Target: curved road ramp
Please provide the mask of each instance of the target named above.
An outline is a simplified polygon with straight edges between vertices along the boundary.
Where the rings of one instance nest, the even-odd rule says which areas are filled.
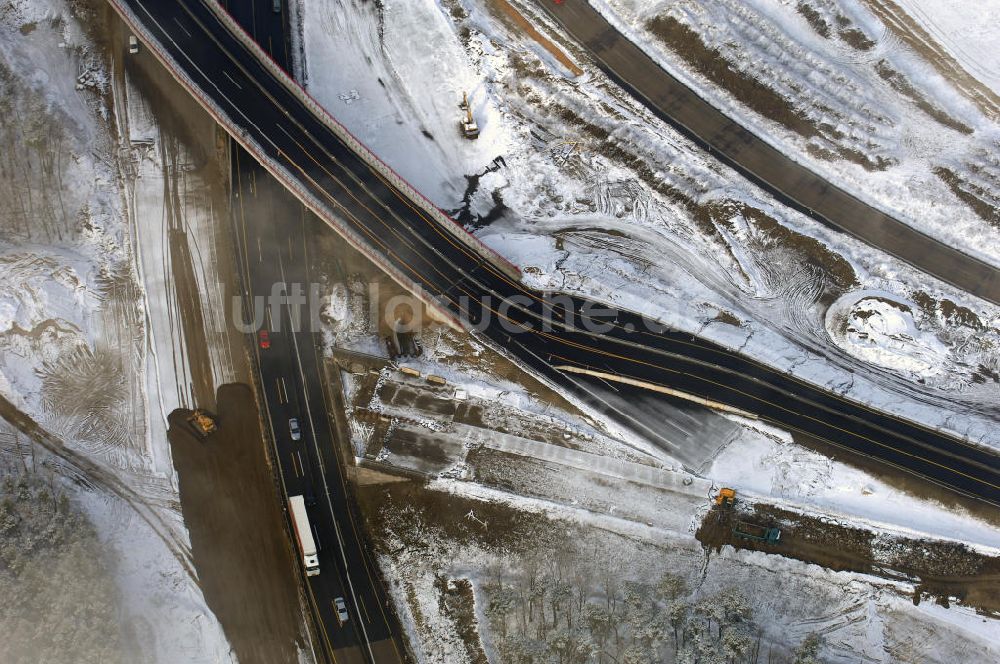
[[[602,71],[655,114],[704,149],[785,204],[827,225],[849,234],[946,282],[995,304],[1000,304],[1000,269],[951,247],[876,209],[836,186],[779,151],[710,104],[660,67],[636,45],[618,31],[586,1],[558,2],[539,0],[538,4],[585,48]]]

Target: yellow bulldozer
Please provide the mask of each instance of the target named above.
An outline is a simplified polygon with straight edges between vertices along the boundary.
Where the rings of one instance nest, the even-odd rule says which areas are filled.
[[[195,409],[187,419],[187,421],[195,433],[200,437],[204,439],[217,430],[217,420],[215,416],[203,409]]]

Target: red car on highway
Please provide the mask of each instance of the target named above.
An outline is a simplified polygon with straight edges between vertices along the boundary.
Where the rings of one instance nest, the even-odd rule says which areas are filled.
[[[270,346],[269,333],[267,329],[263,329],[258,332],[259,345],[261,349],[268,349]]]

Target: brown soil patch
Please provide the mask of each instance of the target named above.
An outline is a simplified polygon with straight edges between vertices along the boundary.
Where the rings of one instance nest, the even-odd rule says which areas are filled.
[[[870,51],[876,44],[873,40],[869,39],[866,34],[857,28],[841,29],[838,34],[843,41],[853,48],[860,51]]]
[[[961,604],[973,607],[982,614],[1000,617],[1000,558],[982,555],[960,543],[899,537],[839,524],[831,520],[806,516],[764,504],[739,504],[734,508],[713,507],[706,515],[695,536],[707,548],[719,551],[722,546],[761,551],[820,565],[833,570],[866,573],[889,579],[915,581],[913,603],[919,603],[923,595],[931,596],[940,604],[948,607],[950,598],[957,598]],[[781,529],[781,541],[773,545],[740,538],[732,533],[738,520]]]
[[[473,542],[488,550],[511,553],[537,548],[540,536],[544,541],[547,520],[544,516],[517,511],[504,504],[487,502],[427,489],[425,483],[417,481],[403,483],[357,487],[358,501],[370,539],[379,551],[392,555],[394,546],[401,545],[419,549],[427,546],[426,537],[429,531],[456,542]],[[466,517],[471,511],[476,519]]]
[[[726,201],[709,206],[709,213],[714,224],[731,227],[730,219],[735,215],[740,215],[756,228],[761,239],[758,249],[776,257],[778,252],[787,251],[793,254],[795,259],[806,265],[810,266],[823,276],[824,284],[818,299],[825,304],[832,303],[840,294],[857,286],[857,277],[850,263],[823,243],[811,237],[795,232],[759,210],[742,203]]]
[[[578,66],[557,46],[537,30],[532,23],[519,12],[506,0],[490,0],[487,4],[495,7],[502,15],[506,22],[519,29],[544,48],[559,62],[575,76],[581,75],[584,71]]]
[[[945,126],[965,134],[972,134],[974,130],[966,125],[953,118],[939,108],[933,105],[912,85],[908,79],[899,72],[895,70],[883,59],[876,63],[875,69],[879,76],[888,83],[893,89],[907,97],[916,104],[918,108],[930,117]]]
[[[298,663],[298,648],[308,648],[302,635],[303,612],[298,593],[298,568],[268,460],[253,392],[244,384],[223,385],[217,393],[219,429],[205,440],[195,437],[184,420],[191,411],[177,410],[169,415],[169,437],[174,464],[178,474],[181,508],[191,541],[192,558],[208,605],[220,622],[240,662],[269,664]]]
[[[696,71],[713,83],[733,95],[738,101],[757,113],[776,122],[806,138],[817,136],[819,132],[812,121],[797,111],[790,103],[764,84],[732,68],[720,52],[707,46],[695,31],[671,16],[658,16],[648,21],[646,26],[652,34],[660,39]]]
[[[797,6],[798,13],[803,16],[817,34],[825,38],[829,38],[831,34],[831,30],[830,26],[818,11],[810,5],[801,1]]]
[[[730,325],[736,327],[741,327],[742,323],[741,319],[731,312],[727,310],[720,310],[713,319],[714,321]]]
[[[449,580],[443,577],[438,577],[435,581],[435,586],[440,593],[439,604],[443,613],[452,619],[457,627],[468,656],[468,660],[474,664],[488,664],[488,659],[483,648],[478,629],[478,623],[475,613],[475,600],[473,588],[469,579],[463,578]]]
[[[937,167],[932,170],[936,176],[943,181],[956,196],[970,207],[975,214],[995,228],[1000,228],[1000,209],[984,199],[988,197],[989,193],[965,181],[953,170],[943,167]]]

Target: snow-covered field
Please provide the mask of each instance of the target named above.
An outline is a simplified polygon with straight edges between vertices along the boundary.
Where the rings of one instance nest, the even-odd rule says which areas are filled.
[[[961,0],[895,0],[897,4],[959,62],[965,70],[995,91],[1000,92],[1000,52],[996,49],[997,26],[1000,21],[1000,3],[995,0],[980,0],[972,3]]]
[[[915,607],[907,596],[909,585],[846,572],[833,572],[782,557],[726,548],[710,556],[689,536],[544,500],[524,498],[465,482],[441,479],[429,486],[432,498],[405,503],[386,501],[383,516],[390,555],[381,556],[398,605],[402,607],[419,662],[476,662],[467,650],[468,635],[446,592],[456,580],[469,579],[474,592],[477,633],[491,661],[502,661],[497,650],[520,647],[506,638],[518,633],[522,647],[556,651],[555,638],[588,643],[586,633],[601,623],[580,620],[578,629],[561,632],[552,625],[552,642],[543,631],[524,630],[528,611],[516,598],[534,597],[536,612],[563,586],[569,589],[579,616],[597,617],[595,610],[582,612],[587,601],[606,607],[621,644],[630,644],[641,624],[649,637],[670,651],[670,630],[659,634],[656,621],[645,623],[632,603],[666,574],[675,575],[687,584],[679,601],[695,604],[720,592],[737,590],[747,598],[756,637],[759,633],[761,652],[771,652],[776,661],[788,661],[810,633],[821,633],[824,642],[817,662],[987,662],[997,657],[998,623],[963,608],[946,610],[926,602]]]
[[[991,446],[1000,446],[997,419],[1000,309],[953,289],[881,253],[784,208],[705,155],[621,93],[593,69],[575,78],[489,4],[472,0],[368,3],[315,0],[302,4],[308,89],[362,140],[445,210],[464,210],[480,239],[523,268],[527,281],[541,288],[575,292],[641,312],[744,352],[778,368],[876,406]],[[469,90],[483,134],[476,142],[463,139],[456,127],[462,90]],[[979,140],[993,125],[967,101],[950,101],[977,130],[958,142]],[[883,89],[856,81],[851,84],[897,110],[909,104]],[[813,58],[837,69],[854,65],[821,50]],[[961,228],[967,208],[948,215],[948,228]],[[885,309],[875,317],[864,309],[877,294]],[[907,111],[914,132],[929,123]],[[573,48],[555,33],[549,35],[573,58]],[[987,248],[993,236],[983,229],[976,245]],[[543,26],[528,4],[518,7]],[[416,42],[403,35],[425,35]]]
[[[994,153],[1000,134],[996,115],[966,98],[920,54],[907,47],[861,1],[785,3],[779,0],[714,0],[696,3],[685,0],[595,0],[592,4],[671,73],[772,144],[853,193],[931,235],[993,263],[1000,264],[1000,237],[994,212],[985,219],[950,190],[935,169],[946,168],[966,182],[982,186],[986,203],[995,205],[1000,186],[995,164],[976,174],[974,166],[983,152]],[[685,28],[745,78],[760,82],[790,106],[787,119],[768,118],[753,111],[684,60],[682,41],[667,44],[660,21],[672,21],[673,39]],[[951,11],[939,3],[935,16],[951,15],[948,25],[954,30],[960,22],[983,42],[986,32],[996,28],[975,20],[989,17],[991,3],[983,3],[973,12]],[[966,60],[975,60],[976,41],[969,43]],[[989,57],[980,60],[977,69],[989,69]]]
[[[127,149],[123,171],[124,206],[135,244],[136,269],[146,296],[146,332],[149,340],[143,352],[145,385],[153,415],[149,420],[148,437],[166,441],[167,415],[176,408],[213,407],[215,387],[239,380],[238,367],[244,364],[243,358],[235,357],[225,329],[231,308],[225,287],[227,276],[221,273],[217,257],[229,248],[224,241],[228,210],[224,206],[225,188],[220,186],[217,174],[170,130],[161,128],[155,116],[154,101],[144,97],[128,73],[114,79],[117,131]],[[203,320],[196,339],[187,339],[186,314],[193,309],[199,309]],[[176,282],[193,277],[197,301],[184,301]],[[192,359],[201,349],[207,350],[205,365],[197,372],[192,369]],[[168,457],[161,471],[172,472]]]
[[[759,423],[746,424],[740,436],[734,438],[714,459],[704,474],[721,486],[732,486],[758,497],[762,501],[805,513],[814,513],[873,529],[911,536],[953,540],[966,543],[992,555],[1000,555],[1000,528],[953,505],[945,505],[932,498],[917,498],[910,493],[881,480],[874,475],[795,444],[787,433]]]
[[[158,385],[151,356],[157,354],[150,324],[166,296],[142,281],[136,230],[128,219],[132,204],[124,186],[133,153],[126,135],[119,144],[112,121],[112,76],[105,57],[88,38],[86,29],[102,29],[98,16],[81,4],[50,0],[18,0],[0,9],[0,76],[4,162],[0,200],[0,392],[65,446],[65,456],[95,464],[96,477],[65,484],[93,522],[113,564],[123,661],[176,662],[230,662],[229,646],[217,620],[207,607],[190,564],[189,542],[177,505],[177,488],[165,432],[164,413],[187,401],[172,381]],[[57,473],[72,466],[38,450],[38,461]],[[140,222],[160,219],[162,210],[139,205]],[[4,444],[3,454],[19,454]]]

